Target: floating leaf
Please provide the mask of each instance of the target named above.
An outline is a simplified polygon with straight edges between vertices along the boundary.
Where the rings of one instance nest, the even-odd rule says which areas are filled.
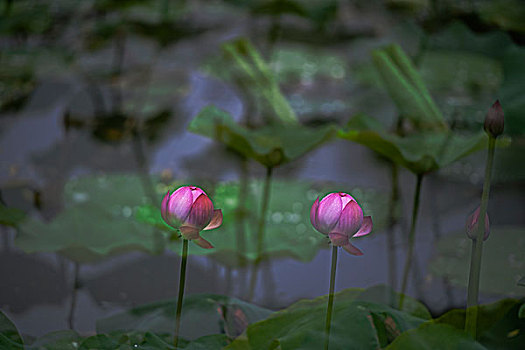
[[[525,237],[523,228],[501,227],[491,227],[491,236],[485,243],[483,249],[483,258],[481,272],[480,291],[487,293],[493,293],[505,295],[523,295],[523,288],[517,285],[517,281],[524,276],[525,252]],[[432,274],[445,277],[453,284],[466,287],[468,282],[468,269],[470,265],[471,241],[464,232],[443,237],[436,243],[437,255],[431,262],[429,267]]]
[[[487,143],[487,136],[482,132],[468,136],[458,134],[450,132],[422,132],[403,137],[386,131],[384,127],[373,118],[362,115],[357,115],[348,122],[346,129],[339,129],[339,136],[366,146],[385,157],[417,174],[422,174],[437,170],[467,155],[485,147]]]
[[[294,160],[328,140],[333,136],[334,130],[332,126],[328,126],[317,128],[311,128],[299,125],[279,125],[263,127],[253,130],[237,124],[228,113],[210,105],[202,110],[192,121],[189,127],[190,131],[212,138],[224,143],[228,146],[247,157],[251,158],[268,167],[274,167]]]
[[[367,292],[361,289],[347,289],[335,294],[330,340],[330,344],[334,349],[357,348],[380,348],[385,346],[399,334],[409,329],[419,326],[424,320],[381,304],[368,301],[359,300]],[[300,301],[281,311],[276,312],[266,319],[249,326],[245,337],[235,341],[226,349],[272,349],[276,348],[289,349],[319,349],[323,347],[324,341],[324,326],[328,296],[323,296],[315,299]]]
[[[186,296],[183,303],[181,323],[181,337],[188,339],[195,339],[201,336],[215,334],[225,331],[225,324],[224,315],[231,315],[226,310],[231,309],[238,310],[231,317],[244,317],[246,325],[263,319],[269,316],[272,311],[245,302],[238,299],[225,296],[209,294],[196,294]],[[119,314],[97,321],[97,332],[102,333],[108,333],[118,331],[128,331],[133,330],[143,332],[149,331],[159,334],[172,334],[175,321],[176,299],[140,306]]]
[[[273,257],[290,257],[302,261],[309,261],[314,258],[320,247],[327,247],[328,240],[312,228],[308,214],[311,205],[318,196],[334,190],[336,186],[319,186],[307,182],[289,181],[273,181],[271,188],[269,210],[268,210],[262,257],[266,259]],[[237,239],[237,216],[239,192],[239,183],[229,183],[219,184],[215,189],[212,199],[216,208],[221,208],[224,216],[223,225],[217,229],[209,231],[203,231],[202,235],[214,245],[214,249],[205,250],[191,243],[189,249],[189,255],[211,255],[222,263],[231,266],[236,266],[240,261],[253,261],[258,258],[256,243],[257,228],[253,223],[258,221],[260,199],[263,183],[259,181],[255,181],[250,184],[247,199],[244,227],[245,251],[239,251]],[[379,231],[386,224],[387,207],[388,203],[387,196],[371,189],[357,188],[349,191],[358,200],[366,215],[372,215],[374,222],[374,232]],[[173,232],[162,220],[160,216],[160,210],[150,206],[143,206],[137,212],[137,219],[158,227],[162,227]],[[169,248],[177,253],[181,253],[181,244],[178,240],[170,243]]]
[[[122,175],[86,177],[69,181],[65,188],[65,205],[66,209],[49,222],[33,219],[26,220],[19,228],[19,232],[15,238],[15,244],[21,249],[28,253],[39,252],[58,252],[78,262],[87,262],[94,261],[108,255],[117,254],[133,250],[138,250],[154,253],[161,253],[164,248],[166,241],[163,235],[150,225],[138,222],[133,218],[133,213],[139,206],[149,202],[142,188],[142,184],[139,177]]]
[[[52,332],[40,337],[36,340],[30,345],[30,349],[49,350],[77,350],[82,340],[79,334],[74,331],[70,330],[64,330],[62,331],[58,331]]]
[[[17,350],[24,349],[23,341],[16,327],[0,309],[0,348],[7,350]]]

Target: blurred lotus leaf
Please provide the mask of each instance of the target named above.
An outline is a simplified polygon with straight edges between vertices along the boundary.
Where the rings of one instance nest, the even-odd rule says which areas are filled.
[[[225,339],[227,335],[236,336],[242,333],[248,325],[266,318],[273,312],[235,298],[220,295],[208,294],[195,294],[186,296],[183,303],[181,322],[181,336],[186,339],[195,339],[203,336],[224,333]],[[160,335],[171,335],[173,331],[173,325],[175,321],[176,299],[139,306],[118,314],[97,321],[97,333],[109,333],[119,331],[155,332]]]
[[[400,334],[423,323],[426,320],[376,302],[366,300],[367,291],[362,289],[346,289],[335,294],[334,305],[330,337],[330,346],[335,349],[364,348],[368,349],[383,348]],[[299,301],[285,309],[272,314],[269,318],[253,324],[248,327],[245,337],[239,337],[225,349],[271,349],[275,348],[290,349],[319,349],[323,347],[324,341],[324,327],[328,295],[313,299]],[[409,303],[418,303],[412,299]]]
[[[188,128],[191,131],[219,141],[248,158],[253,159],[267,167],[273,167],[281,165],[296,159],[330,139],[335,134],[335,130],[331,125],[317,128],[311,128],[297,124],[287,124],[266,126],[255,129],[250,129],[236,123],[228,113],[212,106],[205,108],[193,119]]]
[[[0,224],[8,226],[12,226],[14,227],[20,224],[25,218],[25,213],[17,208],[7,207],[1,203],[0,204]]]
[[[387,131],[381,123],[370,117],[363,115],[357,115],[350,120],[345,129],[339,130],[339,136],[363,145],[386,157],[416,174],[422,174],[437,170],[469,154],[486,147],[487,137],[483,131],[470,135],[463,135],[447,131],[427,131],[409,135],[403,137]]]
[[[502,227],[491,227],[491,234],[489,240],[484,244],[483,259],[481,274],[480,292],[514,296],[523,295],[523,288],[517,285],[520,278],[524,277],[525,247],[524,228]],[[471,241],[463,231],[457,234],[442,237],[436,244],[437,253],[430,263],[429,270],[433,275],[447,278],[452,284],[466,287],[468,280],[468,269],[470,261]]]
[[[0,309],[0,348],[8,350],[13,350],[24,349],[23,341],[16,327]]]
[[[308,214],[310,206],[318,196],[334,189],[334,186],[316,186],[308,182],[288,181],[274,181],[271,186],[270,201],[262,254],[263,259],[274,257],[290,257],[302,261],[309,261],[314,258],[320,247],[328,247],[327,238],[312,229]],[[252,223],[258,220],[260,200],[263,184],[261,180],[250,183],[243,223],[242,223],[245,245],[244,249],[240,249],[237,241],[239,200],[239,183],[229,183],[219,184],[211,197],[216,208],[221,208],[224,216],[223,224],[220,228],[202,233],[203,237],[210,241],[216,248],[207,250],[191,244],[189,248],[189,255],[211,255],[222,263],[231,266],[238,266],[239,260],[243,263],[257,259],[256,234],[257,228]],[[386,225],[387,207],[388,203],[387,196],[371,189],[362,189],[350,189],[350,193],[356,198],[366,214],[372,216],[374,221],[374,233]],[[149,206],[143,206],[136,213],[137,220],[170,230],[160,217],[160,212],[157,208]],[[180,243],[177,239],[171,243],[169,248],[178,253],[182,250]],[[159,203],[161,197],[159,192]]]
[[[482,20],[491,24],[494,24],[505,30],[525,33],[525,5],[523,1],[513,0],[494,0],[492,1],[487,1],[481,2],[481,6],[479,6],[479,14]]]
[[[121,175],[87,177],[70,180],[65,187],[64,193],[65,209],[49,222],[35,219],[28,219],[19,226],[19,231],[15,239],[15,245],[27,253],[40,252],[58,252],[77,262],[88,262],[95,261],[109,255],[121,253],[132,250],[138,250],[154,253],[162,253],[166,242],[165,237],[152,226],[136,221],[133,216],[134,211],[140,206],[151,201],[145,194],[139,177]]]

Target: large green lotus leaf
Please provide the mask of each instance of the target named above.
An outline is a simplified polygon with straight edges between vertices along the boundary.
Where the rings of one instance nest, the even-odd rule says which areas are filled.
[[[4,205],[0,203],[0,224],[8,226],[16,226],[20,224],[25,218],[25,213],[22,211],[16,208],[7,207]]]
[[[482,20],[491,24],[496,25],[505,30],[514,31],[524,33],[525,31],[525,5],[522,1],[514,0],[494,0],[492,1],[488,1],[482,2],[478,9],[480,17]]]
[[[321,247],[327,247],[328,240],[312,228],[309,217],[309,211],[312,204],[317,197],[329,191],[339,190],[351,193],[363,208],[365,215],[372,215],[374,223],[374,232],[378,232],[387,223],[388,203],[387,196],[372,189],[364,189],[360,188],[346,189],[341,186],[321,186],[306,182],[275,180],[271,186],[269,209],[267,215],[262,257],[264,259],[274,257],[290,257],[302,261],[309,261],[315,257]],[[221,227],[210,231],[204,231],[200,234],[214,245],[214,249],[203,249],[193,244],[189,246],[189,254],[196,255],[211,255],[222,263],[233,266],[257,259],[257,225],[259,214],[259,207],[263,186],[262,181],[255,181],[250,184],[247,198],[244,228],[245,251],[238,251],[237,231],[238,227],[237,218],[239,191],[239,183],[227,183],[219,184],[215,189],[212,199],[216,208],[221,208],[223,213],[223,223]],[[159,209],[149,206],[143,206],[137,212],[137,220],[148,223],[157,227],[162,227],[173,232],[162,220]],[[169,248],[180,254],[182,247],[179,239],[170,244]]]
[[[423,132],[403,137],[387,132],[381,124],[372,118],[362,115],[358,115],[350,120],[345,129],[339,129],[339,136],[363,145],[386,157],[416,174],[422,174],[439,169],[469,154],[486,147],[487,137],[485,133],[481,132],[471,135],[463,135],[451,132]]]
[[[486,348],[471,338],[468,334],[449,325],[443,324],[425,323],[416,329],[403,333],[392,342],[386,349],[393,350],[433,350],[437,349],[458,350],[486,350]]]
[[[401,115],[407,118],[420,130],[444,130],[448,129],[447,124],[438,108],[434,102],[421,77],[413,64],[408,57],[398,45],[392,45],[382,49],[376,50],[372,54],[375,67],[379,71],[387,90],[397,107]]]
[[[79,334],[72,330],[63,330],[49,333],[37,339],[30,345],[29,349],[50,350],[75,350],[79,348],[79,344],[81,343],[83,339]]]
[[[519,319],[519,310],[523,302],[515,299],[505,299],[494,303],[479,306],[476,332],[478,341],[489,349],[522,349],[525,342],[525,333],[519,331],[525,329],[525,320]],[[465,309],[455,309],[448,312],[431,322],[439,324],[446,324],[454,327],[460,330],[464,330],[466,312]]]
[[[525,60],[525,48],[514,46],[507,50],[503,58],[503,65],[504,81],[499,93],[501,97],[501,101],[505,114],[505,133],[512,135],[525,135],[525,119],[523,115],[525,108],[525,96],[524,92],[525,71],[525,67],[523,63]]]
[[[491,233],[489,239],[483,244],[483,258],[482,262],[480,288],[481,292],[515,296],[523,296],[523,288],[516,284],[525,274],[523,267],[525,260],[525,233],[523,228],[507,227],[496,227],[491,227]],[[468,270],[470,265],[471,241],[463,231],[459,233],[442,237],[436,244],[437,253],[431,262],[429,268],[431,273],[437,276],[445,277],[453,284],[466,287],[468,282]]]
[[[201,336],[216,334],[223,332],[228,335],[234,337],[242,333],[248,325],[266,318],[273,312],[238,299],[220,295],[204,294],[186,295],[183,303],[181,323],[181,336],[186,339],[195,339]],[[97,333],[108,333],[118,331],[128,331],[132,330],[143,332],[150,331],[159,334],[172,334],[175,323],[176,299],[140,306],[124,312],[97,321]]]
[[[335,294],[330,339],[330,346],[334,349],[372,349],[384,347],[402,332],[419,326],[424,320],[382,304],[358,299],[367,291],[360,289],[347,289]],[[324,328],[328,296],[323,296],[310,300],[302,300],[281,311],[275,313],[265,320],[253,324],[248,327],[246,336],[235,341],[226,349],[318,349],[323,348],[324,340]]]
[[[297,124],[297,117],[285,97],[281,92],[276,78],[262,57],[252,45],[245,39],[237,39],[223,45],[223,49],[225,62],[221,69],[229,73],[229,77],[255,101],[259,104],[264,117],[279,124]]]
[[[294,160],[331,138],[335,132],[333,126],[328,126],[317,128],[309,128],[298,124],[292,125],[287,124],[268,126],[256,129],[249,129],[236,123],[228,113],[213,106],[208,106],[201,111],[192,121],[189,126],[190,131],[218,140],[247,157],[251,158],[268,167],[274,167]]]
[[[0,348],[7,350],[17,350],[24,349],[23,341],[16,327],[0,309]]]
[[[35,219],[28,219],[19,226],[19,231],[15,239],[15,244],[21,249],[28,253],[39,252],[58,252],[78,262],[89,262],[97,260],[105,256],[133,250],[138,250],[154,253],[160,253],[164,250],[166,239],[157,229],[148,224],[137,222],[134,218],[133,213],[139,206],[150,202],[144,193],[140,179],[136,176],[116,175],[87,177],[71,180],[65,187],[65,209],[49,222]]]

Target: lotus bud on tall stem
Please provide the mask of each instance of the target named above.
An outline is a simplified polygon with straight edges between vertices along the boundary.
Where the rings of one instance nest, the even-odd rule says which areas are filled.
[[[310,219],[314,228],[321,233],[327,235],[332,244],[332,257],[330,277],[329,294],[325,325],[325,343],[324,350],[328,349],[329,343],[334,296],[337,261],[337,251],[338,247],[343,247],[349,254],[359,256],[364,254],[359,249],[350,243],[350,238],[363,236],[369,234],[373,228],[372,218],[369,216],[364,216],[360,206],[351,195],[341,192],[330,193],[321,200],[318,197],[313,204],[310,213]]]
[[[479,290],[483,243],[486,234],[488,239],[488,217],[487,212],[495,148],[496,138],[503,133],[504,125],[504,112],[498,99],[489,110],[485,119],[484,128],[489,137],[487,158],[481,203],[479,210],[474,213],[467,223],[467,235],[469,232],[469,227],[475,229],[475,237],[472,241],[471,259],[468,285],[465,329],[475,340],[477,328],[478,306]]]

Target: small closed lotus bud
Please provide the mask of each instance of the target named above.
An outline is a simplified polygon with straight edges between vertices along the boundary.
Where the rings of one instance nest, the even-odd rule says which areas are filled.
[[[179,188],[171,194],[168,192],[163,199],[161,205],[161,215],[164,221],[169,225],[179,230],[185,239],[192,240],[201,247],[208,249],[213,247],[210,242],[199,236],[201,230],[210,230],[219,227],[222,223],[222,211],[219,209],[214,209],[213,203],[202,189],[192,186],[184,186]]]
[[[352,255],[364,255],[359,249],[350,243],[350,238],[363,236],[369,234],[372,229],[372,220],[370,216],[363,216],[363,211],[353,197],[345,193],[339,192],[337,193],[330,193],[321,200],[318,197],[312,206],[310,215],[311,223],[316,230],[328,236],[334,246],[340,246]]]
[[[502,134],[504,129],[504,112],[500,103],[498,99],[491,107],[488,112],[485,119],[484,126],[484,130],[490,135],[495,138]]]
[[[479,207],[468,217],[466,225],[466,232],[468,237],[473,240],[476,240],[477,232],[479,224],[479,219],[480,209]],[[488,239],[490,232],[490,226],[488,214],[486,212],[485,217],[485,229],[484,236],[483,240],[485,241]]]

